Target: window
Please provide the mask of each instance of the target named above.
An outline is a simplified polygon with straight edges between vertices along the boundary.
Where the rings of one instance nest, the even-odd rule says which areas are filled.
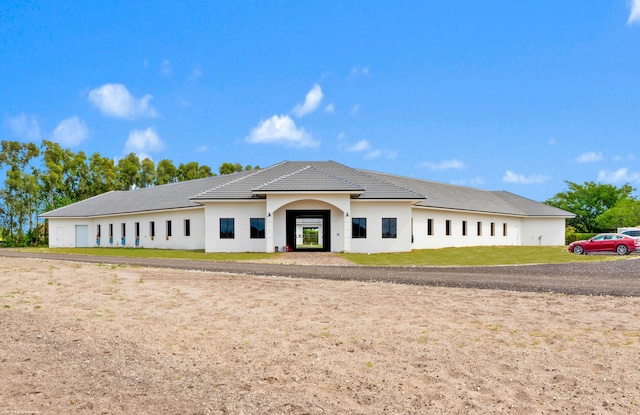
[[[185,219],[184,222],[184,235],[188,237],[190,236],[190,219]]]
[[[432,236],[433,234],[433,219],[427,219],[427,234],[428,236]]]
[[[167,220],[166,223],[166,235],[167,237],[171,237],[172,235],[172,222],[171,220]]]
[[[99,238],[101,237],[101,225],[99,224],[98,223],[96,233],[96,237]]]
[[[151,238],[154,238],[155,236],[155,223],[154,221],[150,221],[149,224],[149,233]]]
[[[462,221],[462,234],[463,236],[467,236],[467,221]]]
[[[503,236],[505,236],[506,238],[507,234],[507,223],[503,223]]]
[[[483,222],[479,221],[477,223],[477,236],[481,236],[482,234],[482,223]]]
[[[235,235],[234,218],[220,218],[220,239],[234,239]]]
[[[366,222],[366,218],[352,218],[352,238],[366,238],[366,229],[367,225]]]
[[[139,239],[140,235],[140,226],[139,222],[135,222],[134,226],[135,234],[135,238],[138,239]]]
[[[109,238],[113,238],[113,224],[109,224]]]
[[[126,237],[126,225],[127,224],[123,223],[121,225],[121,234],[122,238]]]
[[[250,218],[250,238],[255,239],[265,239],[265,218]]]
[[[451,234],[451,220],[446,220],[445,225],[445,232],[446,236],[450,236]]]
[[[491,222],[490,227],[490,234],[491,236],[495,236],[495,223],[493,222]]]
[[[397,218],[382,218],[382,238],[397,238]]]

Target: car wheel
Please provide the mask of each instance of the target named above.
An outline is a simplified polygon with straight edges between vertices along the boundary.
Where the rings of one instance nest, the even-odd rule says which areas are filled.
[[[581,245],[577,245],[573,248],[573,252],[578,255],[582,255],[584,253],[584,249]]]
[[[616,247],[616,251],[618,255],[627,255],[629,252],[629,250],[627,246],[625,245],[619,245]]]

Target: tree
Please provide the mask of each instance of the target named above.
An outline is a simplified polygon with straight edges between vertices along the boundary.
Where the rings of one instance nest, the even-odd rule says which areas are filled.
[[[220,165],[219,169],[219,173],[222,175],[227,174],[231,174],[237,172],[257,170],[261,168],[258,166],[253,167],[250,165],[248,165],[243,168],[241,164],[236,162],[236,163],[225,162]]]
[[[155,184],[159,185],[178,182],[177,170],[174,165],[172,161],[167,159],[164,159],[157,163],[156,180]]]
[[[141,164],[137,155],[132,152],[125,157],[119,160],[117,166],[118,187],[122,190],[130,190],[139,187]]]
[[[140,187],[150,187],[155,183],[157,174],[154,162],[148,157],[141,161],[140,183]]]
[[[621,200],[625,198],[632,199],[631,193],[636,190],[628,184],[619,187],[609,184],[604,184],[592,182],[586,182],[582,185],[568,181],[565,181],[569,189],[558,194],[544,202],[545,203],[573,213],[577,216],[575,218],[567,220],[567,225],[572,226],[579,232],[599,232],[606,229],[600,228],[596,222],[597,217],[602,214],[608,209],[613,207]]]
[[[118,176],[115,163],[112,158],[102,157],[97,151],[89,158],[89,181],[93,196],[115,190],[118,188]]]
[[[3,225],[15,238],[17,244],[21,243],[27,223],[29,231],[33,230],[34,224],[34,219],[37,209],[38,184],[37,180],[38,172],[30,163],[41,153],[34,143],[23,143],[15,141],[1,141],[2,150],[0,154],[0,167],[7,166],[5,185],[0,194],[2,201],[4,214]],[[29,172],[28,165],[31,171]]]
[[[613,230],[623,227],[634,227],[640,225],[640,201],[635,199],[623,198],[613,207],[604,212],[596,218],[596,223],[598,227],[602,229]]]

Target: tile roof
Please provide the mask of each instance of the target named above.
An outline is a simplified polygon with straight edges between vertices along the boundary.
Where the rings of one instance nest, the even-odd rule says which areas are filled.
[[[355,169],[332,161],[316,162],[297,162],[286,161],[261,169],[128,191],[113,191],[42,214],[42,218],[88,217],[135,213],[170,209],[193,208],[208,200],[243,200],[264,198],[267,193],[278,192],[326,191],[347,193],[358,199],[391,200],[410,200],[418,206],[525,216],[549,216],[572,217],[571,213],[506,192],[494,192],[400,176]]]

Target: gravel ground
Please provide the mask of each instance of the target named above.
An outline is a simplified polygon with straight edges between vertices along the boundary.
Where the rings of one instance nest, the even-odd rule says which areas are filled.
[[[107,257],[78,255],[26,253],[2,248],[0,256],[64,260],[78,262],[120,264],[160,268],[193,270],[252,275],[268,275],[301,278],[381,282],[416,285],[506,290],[528,292],[546,292],[587,295],[640,296],[640,257],[635,255],[610,261],[582,263],[473,267],[375,267],[335,264],[344,264],[344,259],[332,254],[306,253],[294,253],[278,258],[279,264],[269,263],[231,262],[167,259]]]

